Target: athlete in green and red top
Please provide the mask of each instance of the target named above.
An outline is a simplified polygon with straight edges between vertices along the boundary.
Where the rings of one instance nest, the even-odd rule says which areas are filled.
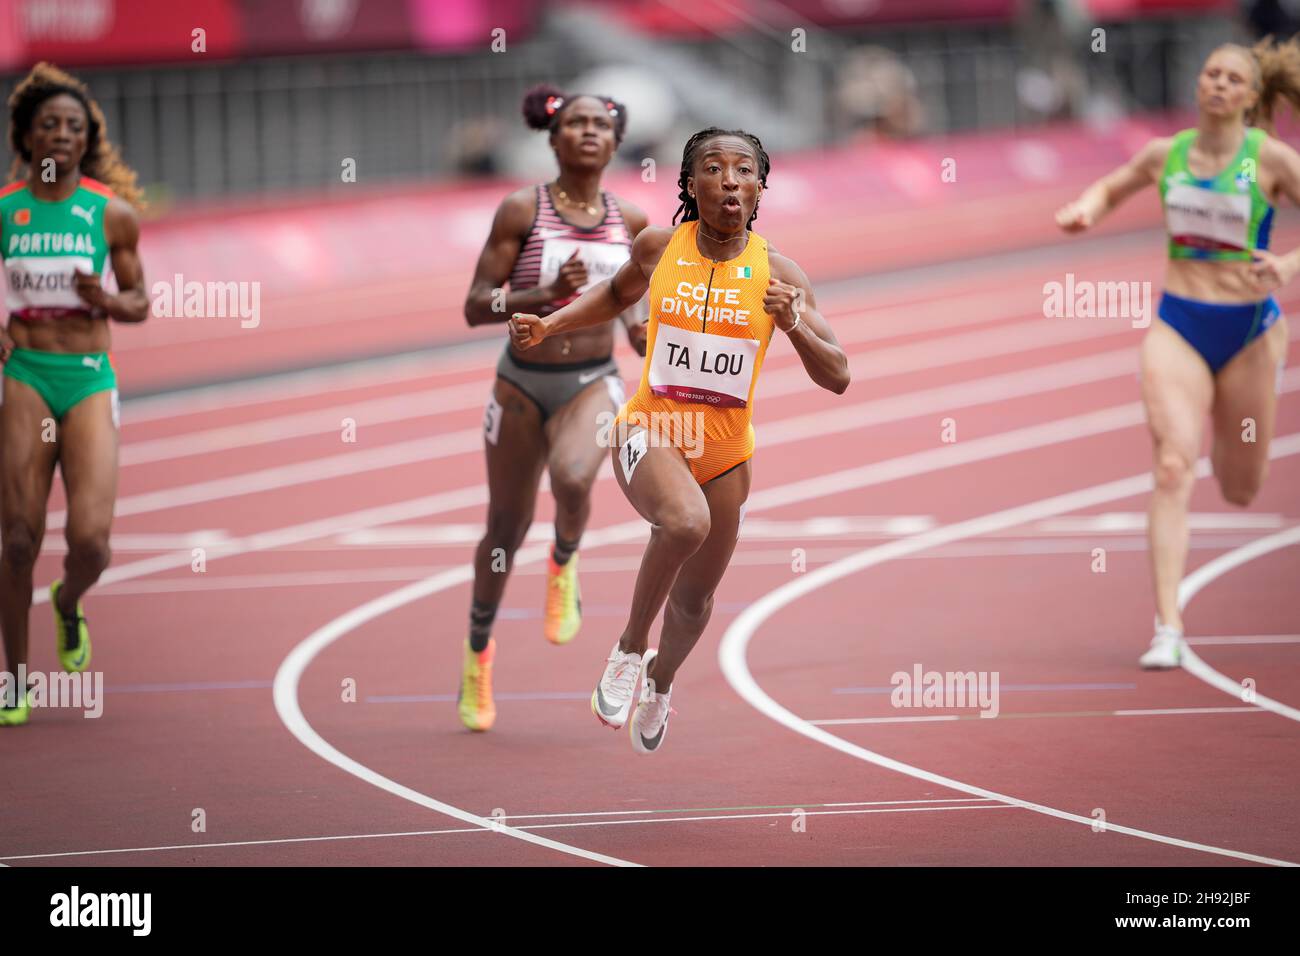
[[[109,353],[109,320],[141,322],[150,309],[137,250],[138,222],[133,204],[140,202],[134,173],[123,164],[107,138],[103,115],[80,81],[48,64],[38,64],[10,96],[9,141],[16,155],[14,183],[0,190],[0,257],[4,266],[7,327],[0,329],[0,361],[4,362],[0,412],[0,621],[11,693],[0,699],[0,726],[26,723],[29,711],[28,693],[18,691],[16,676],[28,659],[28,621],[33,592],[33,569],[43,541],[47,504],[56,461],[60,464],[67,499],[65,575],[50,588],[60,663],[68,672],[83,671],[90,661],[90,638],[79,599],[96,582],[110,560],[109,536],[116,492],[118,436],[117,382]],[[105,263],[111,263],[119,291],[111,295],[100,282]]]

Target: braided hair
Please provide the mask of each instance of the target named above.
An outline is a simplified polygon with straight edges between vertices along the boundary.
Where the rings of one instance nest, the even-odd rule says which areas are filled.
[[[682,222],[700,219],[696,199],[690,195],[687,189],[688,178],[692,176],[697,156],[706,142],[720,136],[734,136],[748,141],[754,149],[758,158],[760,184],[765,188],[770,170],[770,159],[757,136],[742,130],[727,130],[716,127],[710,127],[693,134],[684,147],[678,185],[680,204],[672,219],[673,226],[678,224],[678,216]],[[746,224],[747,229],[757,219],[758,207],[757,201],[754,210]]]
[[[540,84],[527,91],[523,102],[522,111],[525,121],[530,128],[538,130],[547,130],[553,135],[558,127],[562,111],[579,98],[590,97],[599,101],[603,104],[613,125],[616,146],[622,143],[627,125],[627,109],[623,104],[607,96],[581,93],[564,93],[555,86],[548,84]]]
[[[9,173],[11,182],[22,178],[24,167],[31,163],[32,155],[22,141],[32,128],[36,113],[41,104],[54,96],[69,95],[81,104],[87,116],[86,150],[80,162],[80,172],[109,186],[115,194],[138,208],[143,208],[143,196],[136,182],[136,173],[123,162],[117,149],[108,139],[106,123],[102,112],[86,86],[73,76],[46,62],[35,65],[27,76],[16,86],[8,100],[9,116],[9,142],[15,156]]]

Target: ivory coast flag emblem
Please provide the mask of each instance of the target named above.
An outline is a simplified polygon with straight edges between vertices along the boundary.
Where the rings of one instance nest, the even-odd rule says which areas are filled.
[[[734,271],[733,278],[752,278],[752,271],[750,266],[738,266],[733,268]]]

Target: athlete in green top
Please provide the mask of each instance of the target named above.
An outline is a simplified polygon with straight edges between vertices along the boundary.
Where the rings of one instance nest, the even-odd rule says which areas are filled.
[[[110,562],[109,536],[116,492],[118,436],[117,382],[109,354],[109,320],[141,322],[150,309],[137,250],[139,193],[133,174],[107,139],[103,115],[83,84],[55,67],[41,63],[19,84],[10,100],[9,141],[16,155],[10,186],[0,188],[0,257],[4,266],[7,327],[0,330],[0,361],[4,361],[0,430],[0,616],[10,688],[28,657],[28,617],[33,598],[33,569],[43,541],[47,503],[56,462],[60,463],[67,501],[65,576],[50,587],[60,662],[67,672],[83,671],[90,661],[90,640],[80,600]],[[26,692],[0,698],[0,726],[26,723],[30,703]],[[109,295],[100,281],[105,263],[110,261],[120,292]]]
[[[1198,128],[1182,130],[1170,138],[1168,151],[1158,185],[1162,203],[1168,223],[1168,255],[1170,259],[1198,259],[1216,261],[1250,261],[1255,251],[1268,248],[1274,208],[1259,186],[1260,151],[1269,136],[1264,129],[1249,127],[1244,130],[1237,153],[1217,174],[1202,178],[1190,166],[1190,153],[1198,138]]]
[[[1247,506],[1258,492],[1267,470],[1281,365],[1287,351],[1287,324],[1272,293],[1292,280],[1300,269],[1300,248],[1278,255],[1267,250],[1275,203],[1284,198],[1300,205],[1300,153],[1268,134],[1275,106],[1284,99],[1300,105],[1300,44],[1294,38],[1280,45],[1266,40],[1251,49],[1228,43],[1210,52],[1197,81],[1198,125],[1172,136],[1152,140],[1127,163],[1095,183],[1056,213],[1057,226],[1070,233],[1085,231],[1142,187],[1159,185],[1168,236],[1168,261],[1157,321],[1151,323],[1141,346],[1141,390],[1153,443],[1153,493],[1149,507],[1148,533],[1155,594],[1155,635],[1139,664],[1150,669],[1176,668],[1189,658],[1178,597],[1189,548],[1188,508],[1207,415],[1213,424],[1212,470],[1226,501]],[[1255,426],[1248,438],[1242,430],[1247,419]]]

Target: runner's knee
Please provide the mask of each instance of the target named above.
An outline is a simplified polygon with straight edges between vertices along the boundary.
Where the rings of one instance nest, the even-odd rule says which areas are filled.
[[[522,544],[532,523],[532,512],[522,512],[511,509],[491,509],[488,516],[487,528],[484,540],[490,549],[501,549],[510,557]]]
[[[592,481],[575,467],[568,465],[552,468],[550,472],[550,481],[552,493],[557,503],[563,510],[571,512],[581,509],[590,492]]]
[[[70,559],[83,567],[101,570],[107,567],[111,559],[110,535],[108,529],[76,529],[69,527],[65,535]]]
[[[19,521],[12,524],[4,529],[2,546],[0,546],[0,556],[9,567],[20,572],[29,572],[34,565],[38,554],[38,549],[35,531],[28,523]]]
[[[1154,468],[1154,479],[1157,490],[1168,492],[1189,492],[1193,481],[1193,472],[1191,464],[1186,457],[1171,447],[1161,447],[1156,454]]]
[[[698,505],[677,505],[657,523],[656,530],[665,540],[682,549],[693,553],[702,545],[709,535],[711,524],[707,506],[701,501]]]
[[[706,624],[712,612],[714,605],[714,595],[710,593],[706,595],[688,594],[669,594],[669,605],[674,615],[688,623],[698,623],[701,627]]]

